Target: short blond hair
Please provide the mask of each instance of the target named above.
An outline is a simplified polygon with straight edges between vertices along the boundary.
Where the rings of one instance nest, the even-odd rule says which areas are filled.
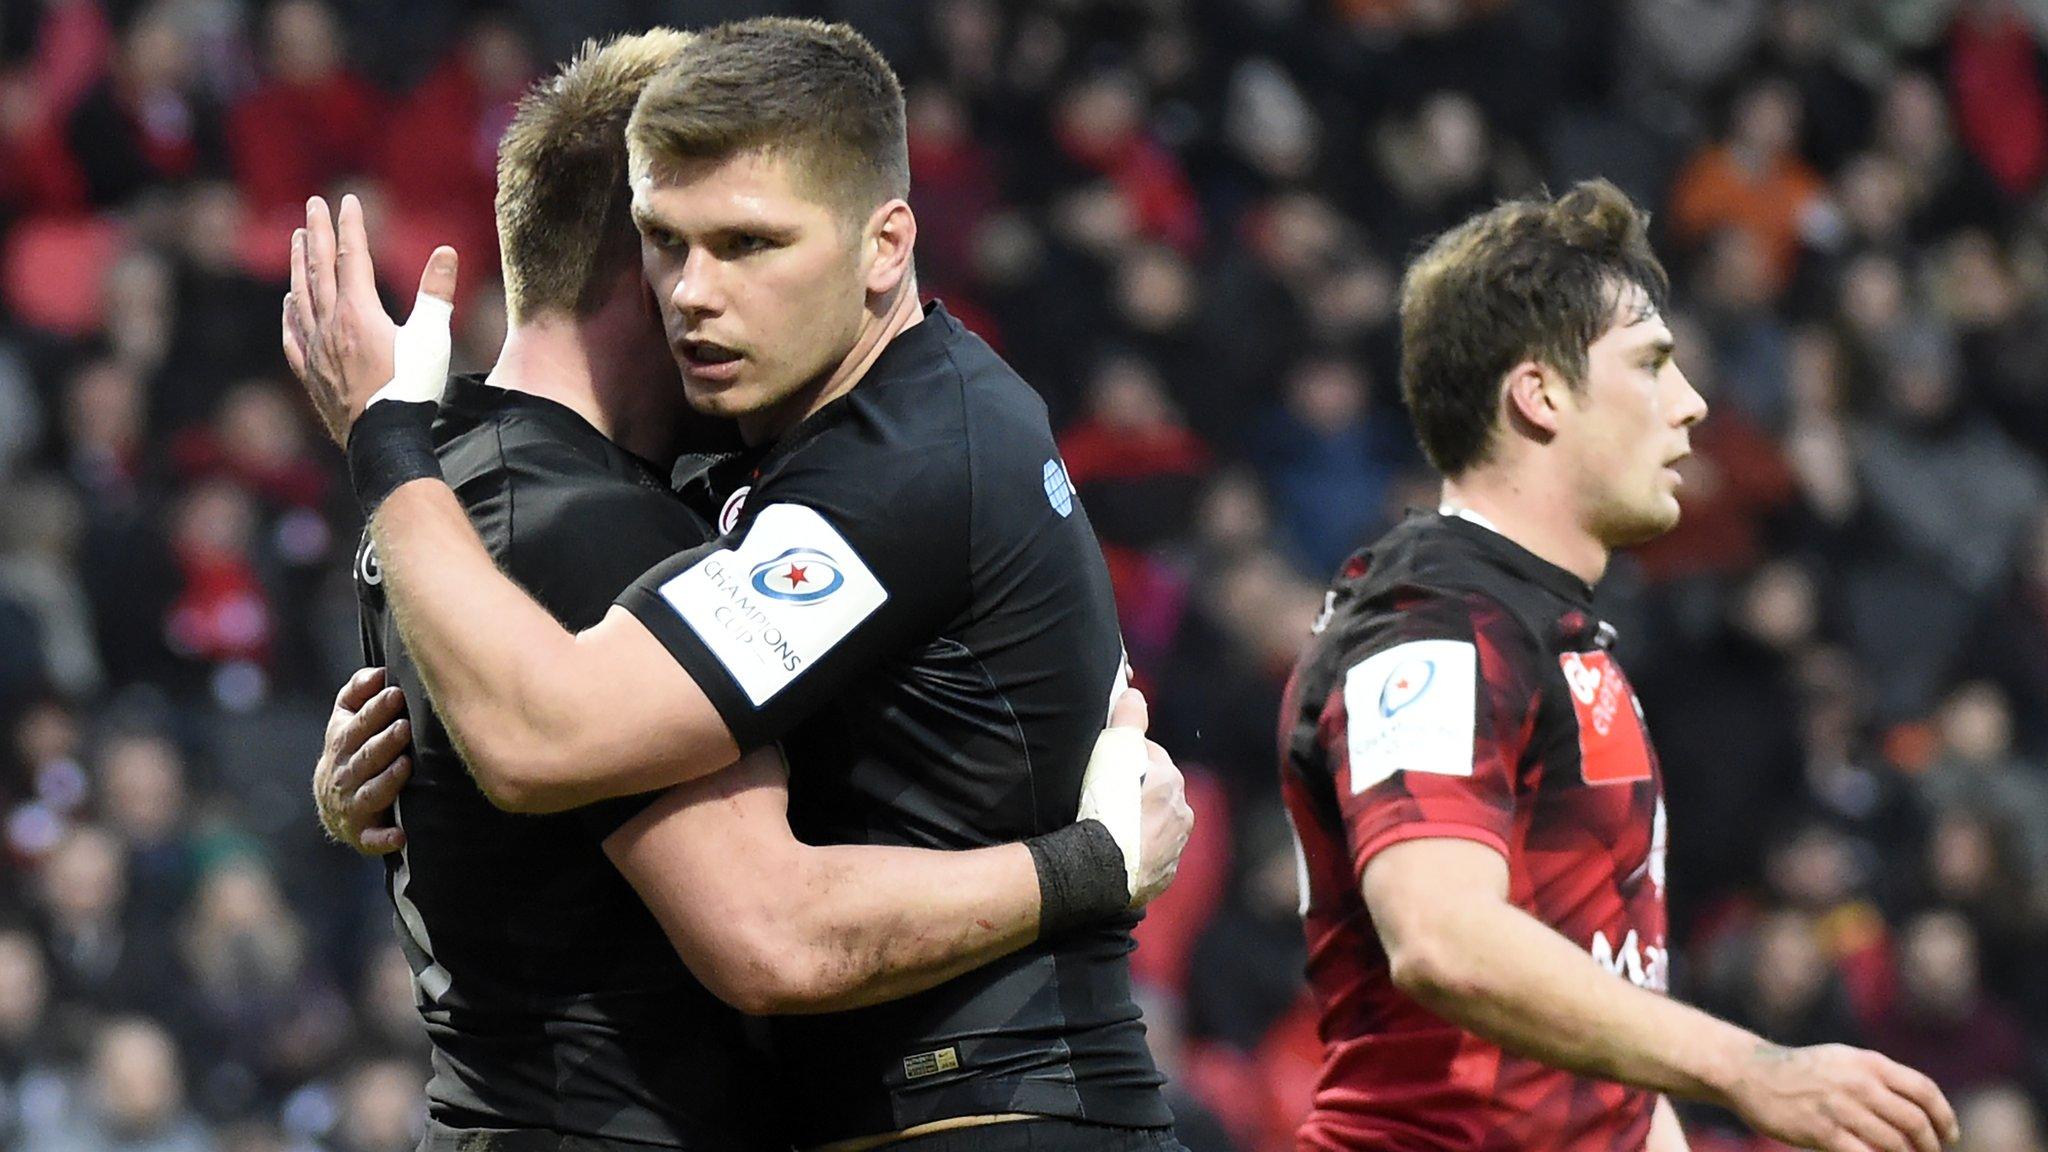
[[[495,202],[508,318],[513,323],[553,308],[584,316],[599,303],[612,277],[638,262],[637,237],[629,222],[630,200],[624,132],[635,105],[649,81],[675,61],[692,34],[659,26],[642,33],[589,42],[556,74],[537,83],[523,96],[499,146]]]
[[[887,201],[909,196],[909,176],[903,91],[895,73],[871,43],[848,25],[804,19],[765,17],[727,23],[696,34],[671,67],[646,87],[626,133],[634,177],[660,175],[665,165],[690,160],[718,160],[762,151],[790,161],[810,195],[858,219]]]

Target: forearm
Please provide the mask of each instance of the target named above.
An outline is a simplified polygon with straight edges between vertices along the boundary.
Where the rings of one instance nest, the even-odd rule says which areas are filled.
[[[955,853],[849,844],[804,849],[794,913],[789,919],[790,944],[807,957],[811,978],[801,1002],[783,1005],[783,1012],[833,1012],[883,1002],[928,989],[1012,952],[1037,938],[1041,897],[1031,854],[1021,843]]]
[[[1740,1067],[1763,1042],[1749,1032],[1616,977],[1567,939],[1506,901],[1454,902],[1434,924],[1425,962],[1397,978],[1407,992],[1437,1014],[1509,1050],[1565,1070],[1691,1099],[1722,1103]]]

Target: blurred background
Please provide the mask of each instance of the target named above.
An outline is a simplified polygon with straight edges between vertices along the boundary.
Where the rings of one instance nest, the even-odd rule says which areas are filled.
[[[1154,1042],[1195,1152],[1280,1152],[1305,1107],[1318,1056],[1273,754],[1279,688],[1339,559],[1435,492],[1405,427],[1395,385],[1397,277],[1420,240],[1502,196],[1604,174],[1649,206],[1675,282],[1679,361],[1714,407],[1687,466],[1682,527],[1616,564],[1601,590],[1668,772],[1678,992],[1780,1041],[1866,1043],[1926,1070],[1960,1103],[1971,1152],[2039,1152],[2048,1044],[2048,389],[2048,2],[2033,0],[836,0],[532,0],[496,8],[417,0],[0,1],[0,1080],[0,1147],[38,1152],[403,1152],[421,1120],[422,1042],[375,865],[322,842],[306,791],[328,701],[359,658],[348,568],[360,521],[277,348],[287,238],[309,192],[363,194],[381,264],[403,294],[434,243],[463,250],[458,362],[485,368],[503,333],[491,222],[494,146],[519,91],[591,34],[776,11],[852,20],[906,78],[923,283],[1041,388],[1115,573],[1130,651],[1203,819],[1176,886],[1148,917],[1137,961]],[[1758,1149],[1722,1116],[1689,1109],[1695,1149]]]

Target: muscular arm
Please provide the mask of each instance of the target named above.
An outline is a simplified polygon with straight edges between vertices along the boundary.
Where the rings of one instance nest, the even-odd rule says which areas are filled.
[[[1608,973],[1585,951],[1508,901],[1508,865],[1497,852],[1474,841],[1432,837],[1395,844],[1376,855],[1365,868],[1364,892],[1397,986],[1435,1013],[1521,1055],[1570,1071],[1696,1099],[1715,1099],[1761,1042],[1754,1035],[1666,997],[1646,991]]]
[[[739,749],[701,688],[630,613],[614,608],[597,626],[573,635],[496,566],[451,489],[439,480],[416,480],[398,489],[380,507],[370,526],[398,623],[436,707],[483,790],[502,808],[547,813],[697,778],[736,760]]]
[[[1855,1152],[1871,1149],[1930,1152],[1957,1137],[1953,1113],[1931,1080],[1875,1054],[1837,1046],[1789,1049],[1612,975],[1580,947],[1508,902],[1508,865],[1497,852],[1474,841],[1431,837],[1397,843],[1371,858],[1361,885],[1397,987],[1434,1013],[1509,1050],[1568,1071],[1728,1107],[1767,1134],[1796,1146]]]
[[[750,1014],[789,1014],[839,1011],[882,1002],[930,988],[1028,944],[1039,934],[1040,891],[1031,853],[1021,844],[954,852],[862,845],[808,846],[796,840],[787,823],[786,772],[776,751],[766,748],[717,775],[673,790],[605,841],[606,852],[653,912],[690,970],[716,995]]]

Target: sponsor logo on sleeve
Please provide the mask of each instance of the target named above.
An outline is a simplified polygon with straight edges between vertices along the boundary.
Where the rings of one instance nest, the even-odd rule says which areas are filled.
[[[731,531],[737,523],[751,489],[751,485],[745,485],[735,490],[724,503],[718,516],[717,531],[722,535]]]
[[[769,700],[830,651],[887,600],[887,592],[843,536],[818,512],[800,505],[776,504],[762,509],[736,547],[714,551],[661,586],[660,595],[693,630],[757,707]]]
[[[1068,475],[1061,461],[1056,458],[1046,460],[1043,469],[1043,486],[1046,497],[1057,514],[1063,518],[1071,516],[1074,504],[1074,490]]]
[[[1653,777],[1638,701],[1620,668],[1606,651],[1564,652],[1559,659],[1577,720],[1582,778],[1588,784],[1613,784],[1646,781]]]
[[[1477,663],[1475,646],[1469,641],[1423,640],[1399,645],[1369,657],[1348,671],[1344,686],[1348,732],[1348,755],[1352,794],[1356,794],[1403,771],[1469,777],[1473,774]]]
[[[381,584],[383,578],[373,539],[366,530],[362,536],[357,557],[356,574],[363,584],[370,587],[375,587]]]

